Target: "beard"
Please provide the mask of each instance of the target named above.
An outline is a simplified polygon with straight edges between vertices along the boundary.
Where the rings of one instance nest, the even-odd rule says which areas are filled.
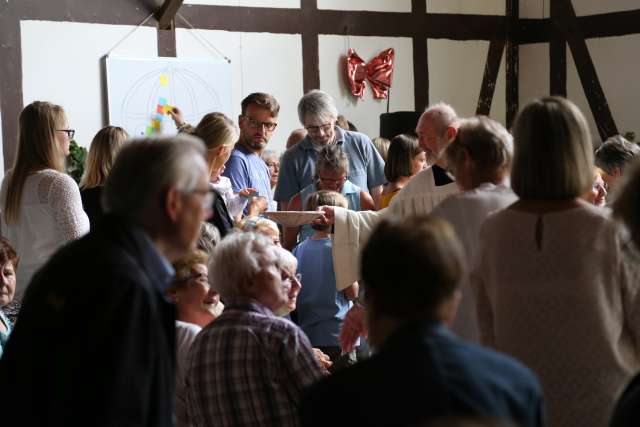
[[[247,146],[255,150],[261,150],[266,146],[268,141],[266,138],[262,140],[256,140],[251,137],[244,137],[243,139],[246,146]]]

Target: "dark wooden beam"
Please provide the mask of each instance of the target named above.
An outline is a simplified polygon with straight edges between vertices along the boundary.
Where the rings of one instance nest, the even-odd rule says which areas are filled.
[[[2,125],[4,168],[6,170],[12,167],[17,147],[18,127],[18,116],[23,107],[21,41],[21,30],[19,21],[13,16],[0,13],[0,49],[0,85],[0,107],[2,114]]]
[[[565,97],[567,96],[567,75],[566,52],[566,41],[563,35],[564,15],[562,12],[562,3],[566,0],[550,0],[550,7],[551,29],[552,33],[551,40],[549,44],[550,73],[550,94]]]
[[[511,129],[519,108],[519,47],[515,33],[519,19],[519,0],[506,0],[507,33],[505,63],[506,69],[506,123],[507,129]]]
[[[412,37],[413,53],[414,94],[414,107],[415,111],[421,111],[429,104],[429,83],[428,54],[427,39],[421,32],[417,31]],[[412,14],[418,16],[426,15],[427,12],[425,0],[412,0]]]
[[[477,115],[484,115],[488,116],[490,114],[491,106],[495,90],[496,83],[505,46],[505,39],[495,39],[490,42],[487,58],[485,65],[484,74],[476,112]]]
[[[317,0],[301,0],[301,7],[302,19],[298,19],[305,24],[301,31],[302,52],[303,74],[303,92],[305,93],[311,90],[320,88],[319,55],[319,34],[314,24],[315,20],[314,16],[317,12]]]
[[[165,0],[161,7],[158,10],[155,15],[155,17],[158,22],[158,30],[169,30],[174,28],[174,22],[175,16],[178,11],[183,4],[183,0]]]
[[[175,29],[171,29],[167,30],[157,29],[158,51],[158,57],[177,57],[176,40]]]
[[[569,45],[578,73],[581,82],[591,110],[593,114],[600,136],[603,140],[618,133],[616,125],[610,110],[609,106],[583,35],[572,4],[570,0],[562,0],[560,3],[561,6],[559,11],[564,25],[561,27],[564,31],[564,35]]]
[[[577,17],[577,24],[581,30],[585,39],[596,38],[622,36],[636,34],[640,34],[640,9],[623,11]],[[542,43],[549,42],[552,37],[552,24],[551,19],[519,19],[516,35],[519,44]]]

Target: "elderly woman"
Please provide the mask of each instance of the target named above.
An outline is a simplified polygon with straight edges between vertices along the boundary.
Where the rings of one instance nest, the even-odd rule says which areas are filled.
[[[317,154],[316,167],[316,181],[305,187],[291,199],[288,205],[288,210],[295,211],[302,211],[306,209],[307,201],[310,195],[320,190],[334,191],[343,195],[348,201],[348,208],[353,211],[374,210],[375,205],[371,195],[356,185],[348,178],[349,172],[349,162],[346,154],[338,145],[324,146]],[[308,238],[314,232],[308,224],[301,227],[288,227],[284,229],[284,247],[290,250],[298,243]]]
[[[276,151],[272,150],[265,150],[261,155],[262,160],[264,161],[267,166],[269,170],[270,176],[271,192],[273,192],[277,183],[279,174],[280,166],[280,156]],[[271,201],[272,205],[269,206],[269,210],[277,211],[277,202]]]
[[[298,407],[303,389],[321,377],[323,372],[304,333],[293,323],[274,314],[289,302],[289,294],[294,276],[280,265],[277,247],[267,237],[251,232],[231,234],[216,247],[210,261],[211,284],[226,302],[225,312],[198,335],[189,354],[187,364],[187,399],[189,415],[195,425],[237,426],[242,425],[297,425]]]
[[[549,97],[528,103],[518,115],[514,128],[515,147],[511,179],[513,190],[520,198],[516,203],[488,218],[481,229],[479,255],[471,280],[476,294],[481,343],[520,359],[538,375],[544,388],[550,427],[593,427],[607,425],[615,399],[631,376],[640,369],[640,324],[638,317],[638,285],[632,271],[638,267],[627,262],[625,238],[605,211],[586,202],[580,198],[592,185],[594,164],[590,134],[584,117],[574,104],[563,98]]]
[[[0,237],[0,358],[2,357],[3,349],[6,345],[10,334],[13,328],[13,324],[3,310],[6,307],[11,303],[14,297],[16,285],[16,270],[19,259],[15,251],[5,238]]]
[[[224,307],[220,300],[219,294],[212,290],[208,282],[207,254],[200,251],[193,251],[174,262],[175,277],[166,292],[170,299],[175,303],[176,311],[176,426],[189,426],[186,408],[185,393],[185,372],[186,358],[189,350],[198,333],[207,325],[222,313]]]
[[[318,151],[323,147],[329,145],[340,145],[348,157],[349,167],[349,179],[357,186],[364,190],[368,190],[375,200],[379,197],[381,186],[385,181],[383,169],[384,162],[367,136],[361,133],[344,130],[335,125],[338,113],[334,100],[326,93],[319,90],[312,90],[303,96],[298,105],[298,115],[300,121],[308,133],[304,139],[283,154],[280,172],[274,196],[275,200],[280,203],[281,210],[288,210],[287,205],[293,196],[315,181],[317,172],[315,168]]]
[[[463,244],[464,252],[463,264],[465,269],[461,286],[462,297],[456,318],[451,329],[462,337],[472,341],[478,341],[477,323],[473,296],[468,283],[469,265],[478,252],[480,226],[489,214],[506,207],[515,202],[517,198],[507,184],[512,157],[512,138],[505,128],[497,122],[486,117],[480,116],[461,121],[456,137],[446,150],[445,154],[449,168],[455,175],[457,184],[463,192],[451,196],[436,206],[432,213],[447,220],[452,226]]]

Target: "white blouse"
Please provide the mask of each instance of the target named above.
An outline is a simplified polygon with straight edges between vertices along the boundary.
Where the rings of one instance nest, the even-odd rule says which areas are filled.
[[[25,179],[17,224],[6,224],[4,213],[8,176],[3,180],[0,198],[2,205],[2,234],[7,238],[19,255],[20,260],[17,272],[16,297],[21,298],[34,273],[46,262],[56,250],[64,244],[89,232],[89,220],[83,209],[79,189],[74,180],[66,174],[50,169],[45,169],[32,174]]]

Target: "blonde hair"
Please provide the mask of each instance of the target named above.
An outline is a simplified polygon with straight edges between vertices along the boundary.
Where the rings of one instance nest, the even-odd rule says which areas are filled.
[[[174,292],[183,287],[187,284],[187,280],[191,274],[191,268],[195,265],[199,264],[208,265],[209,255],[201,250],[193,250],[185,255],[174,261],[172,265],[175,271],[174,277],[171,283],[167,289],[167,292]]]
[[[561,97],[546,97],[527,104],[519,114],[514,125],[514,140],[515,144],[511,179],[512,189],[522,199],[554,200],[570,199],[584,194],[593,184],[593,175],[594,159],[591,139],[586,120],[576,105]]]
[[[239,134],[236,126],[231,119],[222,113],[214,112],[205,115],[194,130],[194,135],[202,139],[205,144],[207,150],[211,150],[219,147],[232,145],[238,140]]]
[[[35,101],[24,108],[19,117],[19,128],[17,154],[12,169],[7,175],[6,197],[4,201],[4,213],[6,224],[13,224],[18,221],[24,184],[29,174],[45,169],[53,169],[59,172],[64,172],[64,155],[59,148],[55,132],[65,126],[66,117],[62,107],[48,102]]]
[[[127,133],[122,127],[108,126],[100,130],[94,137],[91,143],[89,152],[86,160],[84,173],[80,185],[83,188],[91,188],[103,185],[113,164],[115,156],[122,146],[124,142],[128,137]]]

